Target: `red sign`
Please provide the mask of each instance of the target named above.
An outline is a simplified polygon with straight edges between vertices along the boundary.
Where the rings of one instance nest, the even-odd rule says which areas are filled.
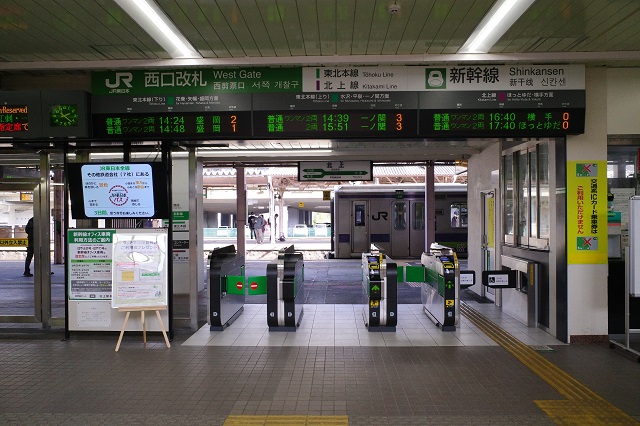
[[[243,283],[244,282],[241,281],[237,282],[236,286],[238,290],[242,290],[243,288]]]
[[[250,286],[251,290],[257,290],[258,286],[257,282],[253,281],[255,282],[251,282]]]

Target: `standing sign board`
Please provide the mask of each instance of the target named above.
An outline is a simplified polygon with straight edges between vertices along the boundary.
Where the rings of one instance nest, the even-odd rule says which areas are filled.
[[[167,305],[168,295],[167,296],[168,235],[166,229],[151,229],[149,230],[132,230],[115,233],[113,247],[113,293],[112,304],[114,308],[153,306]]]
[[[131,308],[135,310],[143,309],[148,306],[161,307],[166,306],[168,298],[167,259],[167,247],[168,235],[166,229],[70,229],[68,236],[68,286],[69,329],[80,331],[116,331],[123,325],[124,315],[113,307]],[[137,320],[130,321],[131,329],[142,330],[144,325]],[[168,323],[168,310],[163,310],[162,314],[163,322]],[[153,324],[151,329],[162,330],[161,326]]]

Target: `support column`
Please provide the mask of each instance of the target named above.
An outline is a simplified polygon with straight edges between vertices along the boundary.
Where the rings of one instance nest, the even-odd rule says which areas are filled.
[[[52,212],[54,227],[54,264],[63,264],[65,256],[65,242],[63,237],[64,217],[64,195],[63,170],[55,170],[53,176],[53,180],[56,185],[53,187],[54,195],[54,204]]]
[[[426,165],[425,176],[425,212],[426,216],[425,227],[425,251],[428,251],[430,246],[435,240],[435,190],[434,185],[435,181],[434,172],[434,165],[432,161],[428,161]]]
[[[204,282],[203,219],[203,206],[202,193],[203,179],[202,164],[198,162],[195,150],[192,146],[189,150],[188,168],[189,172],[189,186],[188,190],[189,196],[189,274],[191,278],[190,282],[191,286],[190,291],[190,320],[191,330],[198,330],[198,320],[202,317],[206,318],[206,313],[200,313],[199,309],[198,296],[204,288]]]
[[[245,178],[245,171],[244,167],[236,167],[236,180],[237,202],[236,210],[237,212],[237,217],[236,221],[237,225],[237,254],[246,255],[246,238],[245,227],[247,220],[247,194]]]
[[[36,309],[36,316],[42,323],[42,327],[46,329],[51,326],[51,254],[50,245],[51,241],[50,226],[50,193],[51,189],[50,180],[50,155],[47,151],[40,154],[40,182],[37,193],[38,198],[37,203],[38,209],[34,213],[34,290],[40,305],[39,313]]]
[[[579,263],[568,258],[566,253],[559,261],[567,263],[567,274],[566,283],[559,283],[555,293],[557,306],[551,306],[557,311],[557,337],[561,340],[571,343],[604,342],[608,341],[608,331],[607,280],[608,266],[606,262],[606,240],[605,243],[605,259],[600,263]],[[605,168],[597,173],[606,173],[607,147],[607,120],[598,118],[607,116],[607,72],[606,68],[588,68],[584,71],[587,91],[585,133],[580,135],[566,137],[566,161],[582,161],[589,163],[596,161],[604,162]],[[567,228],[576,221],[576,217],[567,217]],[[566,173],[576,175],[575,166],[573,170],[566,169]],[[576,241],[566,241],[567,248],[570,244],[576,245]],[[568,199],[572,194],[567,194],[567,203],[573,202]],[[561,246],[562,242],[558,242],[555,247]],[[605,217],[603,226],[607,226]],[[606,204],[606,199],[601,202]]]

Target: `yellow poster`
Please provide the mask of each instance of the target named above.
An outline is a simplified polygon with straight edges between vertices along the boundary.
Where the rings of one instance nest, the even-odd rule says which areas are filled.
[[[568,161],[567,166],[567,234],[568,264],[604,264],[608,262],[607,231],[607,192],[606,161]]]
[[[492,196],[491,198],[487,198],[487,247],[491,248],[495,248],[495,200]]]

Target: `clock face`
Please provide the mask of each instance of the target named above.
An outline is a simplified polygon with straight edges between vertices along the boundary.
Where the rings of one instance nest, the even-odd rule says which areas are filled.
[[[53,127],[69,127],[78,125],[78,109],[77,105],[73,104],[65,104],[63,105],[53,105],[51,109],[50,118],[50,125]]]

